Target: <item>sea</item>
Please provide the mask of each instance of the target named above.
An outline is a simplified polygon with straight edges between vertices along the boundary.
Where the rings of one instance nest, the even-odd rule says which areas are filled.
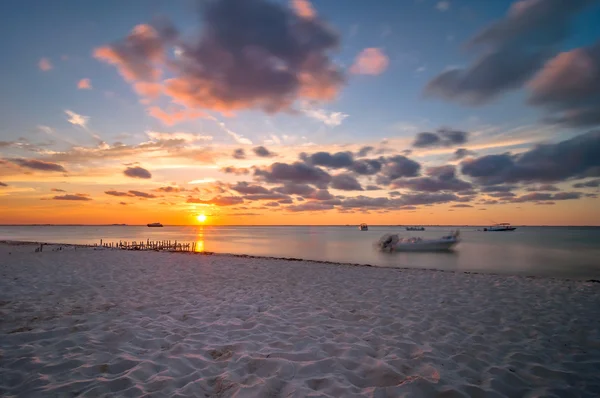
[[[196,251],[202,251],[259,256],[291,258],[388,267],[431,269],[450,271],[471,272],[581,279],[600,279],[600,227],[541,227],[519,226],[512,232],[484,232],[482,227],[425,227],[426,231],[406,231],[405,227],[395,226],[370,226],[368,231],[360,231],[357,226],[167,226],[160,228],[150,228],[146,226],[0,226],[0,240],[28,241],[71,244],[94,244],[125,241],[168,240],[186,243],[196,242]],[[419,236],[425,238],[438,238],[456,229],[460,230],[461,243],[451,252],[433,253],[383,253],[375,249],[374,244],[384,233],[397,233],[404,237]]]

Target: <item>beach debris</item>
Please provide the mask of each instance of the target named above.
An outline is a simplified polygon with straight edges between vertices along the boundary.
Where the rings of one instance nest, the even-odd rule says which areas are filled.
[[[181,242],[168,240],[156,241],[152,241],[148,239],[145,241],[124,241],[120,240],[119,242],[106,242],[101,239],[99,247],[110,249],[135,250],[148,251],[148,250],[157,251],[184,252],[196,252],[196,242],[190,243],[183,243]]]

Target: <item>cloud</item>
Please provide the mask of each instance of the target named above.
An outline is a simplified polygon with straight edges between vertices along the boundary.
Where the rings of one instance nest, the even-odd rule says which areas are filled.
[[[447,165],[447,166],[432,167],[427,170],[428,177],[422,177],[410,179],[400,179],[392,181],[391,188],[404,188],[416,191],[428,192],[451,191],[455,192],[466,191],[473,189],[473,185],[465,181],[461,180],[456,177],[456,170],[454,166]]]
[[[517,187],[512,185],[492,185],[490,186],[485,186],[480,188],[481,192],[487,193],[496,192],[510,192],[513,190],[517,189]]]
[[[116,66],[120,73],[126,81],[131,82],[138,80],[149,81],[155,81],[159,79],[162,73],[159,65],[164,62],[165,56],[165,46],[167,42],[173,39],[175,32],[171,30],[165,30],[161,31],[150,25],[146,24],[141,24],[136,26],[128,36],[122,40],[109,45],[96,48],[93,53],[94,57],[105,62]]]
[[[308,202],[297,205],[287,206],[286,210],[293,212],[303,212],[324,211],[334,209],[334,205],[324,203],[316,202]]]
[[[292,7],[298,16],[308,19],[312,19],[316,17],[316,13],[309,0],[291,0]]]
[[[553,185],[549,184],[542,184],[544,185],[536,186],[531,186],[526,188],[526,191],[533,192],[540,191],[553,192],[557,192],[561,190],[557,187]]]
[[[346,152],[338,152],[333,155],[327,152],[319,152],[306,156],[308,155],[301,154],[301,158],[303,158],[309,164],[317,166],[321,166],[335,169],[344,168],[349,168],[354,164],[353,155],[350,151]]]
[[[8,184],[1,182],[0,183],[0,187],[8,187]]]
[[[414,147],[420,148],[437,147],[447,147],[464,144],[468,141],[469,132],[445,129],[438,129],[436,133],[426,132],[418,133],[412,145]]]
[[[589,47],[579,48],[566,52],[561,53],[547,62],[542,70],[528,83],[528,87],[531,91],[529,102],[534,105],[545,107],[552,115],[546,118],[550,122],[573,127],[583,127],[600,125],[600,41]]]
[[[78,194],[68,194],[60,196],[56,196],[52,197],[52,200],[71,201],[90,201],[93,199],[88,196],[90,195],[76,193]]]
[[[382,49],[378,48],[366,48],[359,53],[350,69],[351,73],[355,74],[378,75],[383,73],[387,68],[389,64],[389,59]]]
[[[133,87],[137,94],[150,100],[153,100],[157,98],[162,94],[163,88],[160,83],[148,82],[141,81],[134,83]],[[160,113],[160,108],[154,112]],[[158,118],[155,114],[154,116]]]
[[[301,110],[304,114],[312,118],[320,121],[326,125],[330,127],[335,127],[341,125],[342,123],[349,115],[341,112],[330,112],[323,109],[305,107]]]
[[[245,175],[249,174],[250,170],[247,168],[239,168],[232,166],[229,166],[219,169],[223,172],[228,174],[241,175]]]
[[[363,157],[367,156],[372,152],[373,152],[375,148],[372,146],[364,146],[360,148],[356,155],[358,157]]]
[[[147,109],[147,113],[151,116],[161,121],[164,125],[171,126],[181,122],[185,120],[189,120],[205,116],[204,112],[200,112],[195,110],[189,110],[187,109],[170,112],[165,111],[157,106],[152,106]]]
[[[127,176],[132,178],[149,179],[152,177],[151,173],[147,170],[141,167],[137,166],[133,167],[127,167],[125,171],[122,173]]]
[[[43,171],[61,172],[65,173],[67,172],[65,168],[59,164],[40,160],[32,159],[9,159],[7,160],[22,167],[34,170]]]
[[[455,204],[450,207],[457,208],[472,208],[473,206],[468,204],[464,204],[460,203],[462,204]]]
[[[43,71],[48,71],[52,69],[53,67],[49,59],[47,58],[41,58],[38,64],[39,69]]]
[[[77,85],[78,89],[92,89],[92,87],[91,82],[89,78],[84,78],[80,80]]]
[[[231,196],[220,196],[220,195],[208,200],[204,200],[193,198],[188,198],[186,203],[208,204],[217,206],[221,207],[226,206],[230,206],[240,204],[244,202],[243,197]]]
[[[67,114],[68,118],[68,122],[74,125],[79,126],[83,128],[87,128],[87,123],[89,119],[89,117],[78,114],[70,110],[65,110],[66,115]]]
[[[479,49],[480,55],[473,64],[463,68],[448,69],[432,79],[425,88],[425,94],[474,106],[482,105],[494,99],[504,92],[519,88],[532,76],[553,53],[556,46],[567,36],[571,19],[587,5],[592,4],[594,0],[521,0],[513,3],[505,17],[489,25],[471,39],[468,45],[469,49]]]
[[[156,192],[173,193],[183,192],[187,190],[186,189],[181,187],[173,186],[167,186],[163,187],[160,187],[156,189],[152,190]]]
[[[350,169],[354,172],[361,175],[372,175],[376,174],[380,171],[382,167],[382,163],[380,160],[372,159],[363,159],[354,161]]]
[[[121,197],[130,196],[130,194],[126,192],[122,192],[113,190],[111,190],[103,192],[108,195],[113,196]]]
[[[567,140],[552,144],[541,144],[525,152],[515,155],[508,153],[496,155],[489,155],[474,159],[463,160],[461,170],[463,174],[469,176],[479,183],[487,185],[522,182],[553,182],[576,178],[600,176],[600,130],[580,135]]]
[[[154,82],[160,79],[163,69],[168,67],[171,77],[163,81],[163,93],[179,104],[191,109],[205,109],[226,113],[237,110],[260,109],[270,113],[290,109],[296,100],[332,100],[345,82],[342,71],[331,61],[329,53],[339,45],[339,36],[313,13],[307,0],[294,2],[295,11],[283,4],[262,0],[222,0],[202,2],[202,18],[198,37],[181,38],[171,26],[163,26],[162,30],[150,25],[138,25],[128,37],[114,44],[96,49],[94,56],[102,61],[115,65],[128,82],[146,81]],[[178,56],[166,60],[167,49],[176,45]]]
[[[243,148],[237,148],[239,149],[235,149],[233,153],[233,158],[238,159],[245,159],[245,152]]]
[[[62,193],[66,192],[65,190],[54,188],[53,189],[52,187],[51,192],[62,192]]]
[[[134,190],[129,190],[128,192],[129,196],[136,197],[147,198],[151,199],[152,198],[156,198],[157,196],[153,194],[150,194],[145,192]]]
[[[275,156],[275,153],[272,152],[263,146],[260,146],[253,148],[253,151],[257,156],[262,157],[271,157]]]
[[[361,185],[355,177],[349,174],[341,174],[332,177],[331,184],[331,188],[340,190],[349,191],[364,191]]]
[[[556,194],[542,193],[532,193],[520,196],[512,199],[511,202],[514,203],[532,202],[543,201],[548,201],[571,200],[578,199],[584,195],[579,192],[561,192]]]
[[[239,182],[232,186],[231,185],[231,189],[239,193],[244,194],[267,194],[272,192],[262,186],[254,185],[249,184],[251,183],[245,182]]]
[[[445,11],[449,10],[450,6],[450,2],[448,1],[439,1],[436,5],[436,9],[441,12],[445,12]]]
[[[119,202],[120,205],[127,205],[127,203],[125,202]]]
[[[474,156],[477,154],[476,153],[472,151],[465,148],[458,148],[454,153],[454,159],[456,160],[460,160],[466,157],[470,156]]]
[[[162,141],[177,140],[188,143],[192,143],[202,141],[209,141],[213,140],[213,136],[209,136],[192,133],[180,132],[165,132],[149,131],[145,131],[146,135],[153,141]]]
[[[572,186],[575,188],[595,188],[600,187],[600,179],[593,179],[595,180],[591,180],[581,183],[577,183]]]
[[[418,176],[421,166],[419,163],[401,155],[397,155],[386,159],[382,169],[381,178],[379,179],[381,184],[387,184],[393,180],[404,177],[414,177]]]
[[[288,195],[294,195],[309,196],[315,193],[315,188],[309,185],[305,184],[300,184],[288,183],[278,187],[273,188],[274,192],[282,193]]]
[[[326,187],[331,180],[331,176],[323,170],[315,166],[299,162],[291,164],[276,162],[267,168],[261,169],[255,169],[255,175],[267,182],[274,183],[296,183],[313,184],[319,187]]]

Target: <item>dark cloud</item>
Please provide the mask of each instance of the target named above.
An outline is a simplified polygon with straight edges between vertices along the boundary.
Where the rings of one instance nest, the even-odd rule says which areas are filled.
[[[32,159],[7,159],[7,160],[24,168],[41,171],[66,172],[65,168],[59,164],[40,160]]]
[[[291,199],[288,195],[277,193],[271,192],[267,192],[269,193],[255,194],[248,194],[243,196],[244,201],[245,200],[253,201],[272,200],[282,200]]]
[[[333,155],[327,152],[318,152],[307,156],[303,154],[301,157],[307,163],[316,166],[321,166],[330,168],[335,169],[345,168],[349,168],[354,164],[353,154],[350,152],[340,152],[333,154]]]
[[[458,148],[454,153],[454,159],[456,160],[460,160],[466,157],[470,156],[474,156],[477,154],[476,153],[467,149],[463,148]]]
[[[237,148],[239,149],[235,149],[232,156],[236,159],[245,159],[246,156],[243,148]]]
[[[514,193],[510,192],[495,192],[493,193],[489,193],[488,196],[495,198],[508,198],[517,196]]]
[[[160,67],[167,66],[173,77],[165,80],[161,91],[175,102],[189,108],[214,110],[224,112],[236,110],[256,108],[271,112],[290,109],[296,100],[332,100],[345,82],[342,71],[330,59],[330,52],[338,48],[340,38],[336,32],[316,16],[308,17],[298,15],[285,4],[263,0],[222,0],[201,2],[202,16],[198,37],[177,36],[175,29],[164,24],[161,30],[157,26],[140,25],[125,39],[120,42],[97,49],[94,54],[96,58],[115,65],[127,81],[153,82],[160,76]],[[175,42],[181,53],[175,58],[166,59],[166,52]]]
[[[271,183],[312,184],[322,188],[327,186],[331,180],[331,176],[323,170],[315,166],[300,162],[289,164],[277,162],[265,169],[255,169],[254,174],[265,181]]]
[[[390,183],[393,180],[405,177],[418,177],[421,166],[419,163],[401,155],[397,155],[386,159],[382,169],[381,174],[378,179],[378,183],[386,185]]]
[[[246,182],[239,182],[232,186],[231,185],[231,189],[242,194],[267,194],[271,192],[267,189],[261,186],[255,185],[251,185],[250,183]]]
[[[253,151],[257,156],[262,157],[270,157],[275,156],[275,153],[272,152],[263,146],[260,146],[253,148]]]
[[[155,189],[152,191],[158,192],[171,193],[175,193],[182,192],[186,191],[185,188],[178,187],[174,186],[166,186],[164,187],[160,187],[156,189]]]
[[[88,196],[90,195],[82,194],[67,194],[65,195],[52,197],[52,200],[71,201],[89,201],[93,200]]]
[[[595,180],[591,180],[581,183],[577,183],[572,186],[575,188],[595,188],[600,187],[600,179],[593,179]]]
[[[289,183],[291,184],[286,184],[282,186],[271,189],[275,192],[281,193],[289,195],[296,195],[309,196],[315,192],[315,188],[309,185],[303,184],[297,184]]]
[[[531,91],[529,102],[534,105],[544,107],[553,113],[546,118],[548,121],[572,127],[582,127],[600,125],[600,41],[589,47],[579,48],[566,52],[561,53],[549,61],[545,66],[528,84]]]
[[[382,190],[383,188],[376,185],[367,185],[365,188],[365,190],[370,191]]]
[[[376,149],[372,146],[363,146],[357,153],[357,157],[364,157],[369,155],[369,154],[375,150]]]
[[[227,206],[237,205],[243,203],[244,201],[242,197],[232,196],[220,196],[220,195],[208,200],[203,200],[191,197],[186,200],[187,203],[210,204],[215,205],[220,207]]]
[[[427,170],[428,177],[424,177],[409,179],[398,179],[393,181],[391,185],[392,188],[404,188],[416,191],[427,192],[450,191],[458,192],[459,191],[467,191],[473,188],[472,184],[465,181],[461,180],[456,177],[456,170],[454,166],[446,165],[448,166],[432,167]]]
[[[460,203],[462,204],[455,204],[450,207],[457,208],[472,208],[473,206],[468,204],[464,204]]]
[[[402,195],[397,198],[391,199],[384,197],[380,197],[374,198],[360,195],[356,197],[346,199],[342,201],[341,206],[342,208],[365,209],[376,209],[387,208],[396,210],[409,206],[413,206],[433,204],[444,203],[455,201],[459,199],[456,195],[448,193],[420,193],[416,194],[410,194]]]
[[[298,205],[286,206],[286,210],[293,212],[299,212],[324,211],[334,209],[334,205],[317,202],[307,202]]]
[[[354,161],[352,165],[349,169],[354,172],[361,175],[372,175],[376,174],[381,170],[382,166],[381,161],[373,159],[363,159]]]
[[[151,173],[147,170],[141,167],[137,166],[133,167],[127,167],[127,169],[122,173],[127,176],[132,178],[149,179],[152,177]]]
[[[8,185],[6,183],[0,182],[0,186],[3,187],[7,187]]]
[[[490,186],[485,186],[480,188],[481,192],[487,193],[488,192],[510,192],[513,190],[517,189],[517,186],[511,185],[492,185]]]
[[[227,166],[229,167],[224,167],[220,169],[222,172],[230,174],[239,175],[245,175],[249,174],[250,170],[247,168],[239,168],[232,166]]]
[[[265,206],[270,207],[278,207],[281,205],[277,202],[269,202],[265,204]]]
[[[119,202],[120,205],[129,205],[125,202]]]
[[[555,51],[556,46],[567,36],[571,19],[587,5],[592,4],[595,0],[528,0],[514,2],[506,16],[502,19],[491,24],[469,41],[469,49],[479,49],[481,56],[472,64],[465,68],[456,68],[445,71],[431,80],[425,88],[425,94],[472,105],[483,105],[504,92],[521,87],[543,64]]]
[[[134,190],[129,190],[128,193],[129,195],[127,196],[146,198],[151,199],[157,197],[156,195],[147,193],[145,192]]]
[[[361,185],[355,177],[349,174],[341,174],[332,177],[331,184],[331,188],[340,190],[349,191],[362,191],[363,189]]]
[[[115,196],[119,197],[130,196],[130,194],[126,192],[123,192],[112,190],[108,191],[103,192],[108,195]]]
[[[553,185],[549,184],[542,184],[544,185],[536,186],[531,186],[526,188],[525,190],[531,192],[545,191],[550,192],[557,192],[561,190],[557,187]]]
[[[279,200],[278,199],[278,203],[283,204],[292,204],[294,203],[292,199],[293,198],[288,198]]]
[[[320,189],[311,194],[308,198],[320,201],[323,201],[332,200],[336,198],[327,190],[325,189]]]
[[[426,132],[418,133],[412,145],[417,148],[440,147],[447,147],[464,144],[468,141],[468,132],[445,129],[439,129],[436,133]]]
[[[515,198],[510,201],[516,203],[530,202],[545,201],[573,200],[581,198],[583,194],[579,192],[562,192],[554,194],[537,192],[520,196]]]
[[[469,176],[481,184],[488,185],[522,182],[552,182],[575,178],[600,176],[600,130],[580,135],[570,139],[553,144],[541,144],[526,152],[515,155],[508,153],[497,155],[489,155],[471,160],[466,160],[461,163],[463,174]]]
[[[54,188],[52,188],[51,191],[54,192],[64,192],[62,193],[66,192],[65,190]]]

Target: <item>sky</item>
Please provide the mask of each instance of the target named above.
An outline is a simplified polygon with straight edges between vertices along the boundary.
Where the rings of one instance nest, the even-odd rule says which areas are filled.
[[[0,1],[0,50],[3,56],[0,78],[0,224],[199,224],[224,225],[365,224],[484,225],[503,221],[519,225],[600,225],[600,0],[446,0],[380,0],[376,2],[336,0],[169,0],[96,1]]]

